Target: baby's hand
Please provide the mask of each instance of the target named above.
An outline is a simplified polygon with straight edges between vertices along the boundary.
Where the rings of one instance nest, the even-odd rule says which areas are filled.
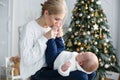
[[[62,37],[63,36],[63,32],[62,27],[59,27],[57,31],[58,32],[57,37]]]
[[[46,32],[44,35],[47,39],[56,38],[57,34],[57,28],[53,27],[50,31]]]
[[[57,33],[56,37],[58,38],[63,36],[63,30],[62,29],[63,25],[60,21],[59,23],[55,23],[57,24],[53,25],[57,27]]]
[[[66,62],[62,65],[61,70],[64,71],[69,70],[67,69],[71,66],[71,62],[69,61],[67,62]]]
[[[56,37],[58,33],[57,30],[59,29],[56,27],[52,27],[51,32],[52,30],[52,38],[56,38]]]

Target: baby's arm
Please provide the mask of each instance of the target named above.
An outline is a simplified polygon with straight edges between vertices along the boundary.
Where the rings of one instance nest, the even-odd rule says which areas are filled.
[[[63,76],[69,76],[70,71],[71,63],[69,60],[68,62],[66,62],[59,67],[58,72]]]
[[[67,71],[70,66],[71,66],[71,62],[69,61],[67,62],[65,62],[61,67],[61,69],[63,72]]]

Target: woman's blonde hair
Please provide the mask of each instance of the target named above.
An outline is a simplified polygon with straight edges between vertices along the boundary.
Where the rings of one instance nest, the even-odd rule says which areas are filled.
[[[48,10],[49,14],[51,15],[65,13],[66,15],[67,11],[67,8],[65,0],[48,0],[43,3],[45,4],[41,4],[42,6],[42,15],[43,15],[45,10]]]

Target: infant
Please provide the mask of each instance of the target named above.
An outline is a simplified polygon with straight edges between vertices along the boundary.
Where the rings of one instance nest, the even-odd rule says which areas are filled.
[[[91,52],[84,52],[78,53],[76,52],[62,51],[57,57],[54,62],[54,69],[56,70],[57,69],[59,73],[63,76],[69,76],[70,72],[72,71],[79,70],[88,74],[90,74],[95,71],[96,71],[99,65],[97,56],[93,53]]]

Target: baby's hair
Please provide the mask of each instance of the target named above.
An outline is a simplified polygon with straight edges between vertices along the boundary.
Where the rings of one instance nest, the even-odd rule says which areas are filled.
[[[97,70],[97,69],[99,65],[97,56],[93,53],[89,52],[88,53],[88,54],[92,55],[88,57],[88,55],[86,58],[83,62],[83,66],[82,64],[83,69],[89,72],[93,72],[93,71]]]

